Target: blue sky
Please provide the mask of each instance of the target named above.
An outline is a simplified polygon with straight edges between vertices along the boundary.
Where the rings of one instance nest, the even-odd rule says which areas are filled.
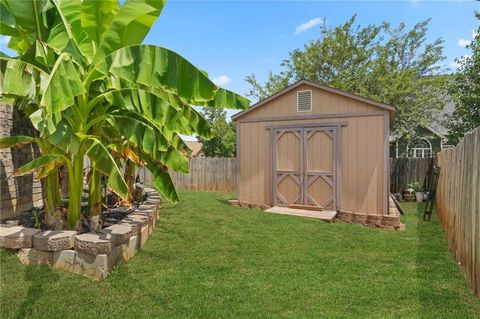
[[[211,78],[224,87],[242,94],[248,93],[249,86],[244,80],[245,76],[255,72],[258,79],[264,81],[270,69],[275,72],[280,71],[280,63],[290,51],[303,46],[307,41],[317,38],[319,33],[319,19],[326,19],[329,26],[340,25],[357,13],[357,23],[361,25],[374,24],[386,21],[396,25],[404,21],[409,28],[419,21],[431,18],[428,37],[432,41],[440,36],[444,41],[444,52],[447,57],[445,66],[454,67],[454,58],[470,53],[464,46],[472,37],[472,30],[479,25],[473,14],[475,9],[480,10],[480,2],[470,1],[344,1],[310,1],[306,2],[268,1],[182,1],[169,0],[166,5],[161,16],[154,25],[145,42],[169,48],[181,54],[198,67],[208,72]],[[5,48],[5,39],[0,39],[0,46],[3,52]],[[229,111],[229,116],[235,112]]]
[[[319,25],[314,24],[321,19],[326,19],[329,26],[341,25],[353,15],[357,13],[357,23],[361,25],[374,24],[386,21],[396,25],[403,21],[411,28],[416,22],[431,18],[428,37],[432,41],[439,37],[444,40],[445,66],[452,67],[455,58],[470,53],[463,45],[472,38],[472,31],[479,25],[474,16],[474,9],[480,10],[480,2],[470,1],[319,1],[300,2],[272,1],[250,1],[246,2],[230,1],[169,1],[145,42],[165,46],[181,54],[198,67],[205,70],[223,86],[242,94],[248,93],[249,85],[244,81],[244,77],[254,72],[259,80],[265,80],[269,70],[280,71],[280,63],[290,51],[303,46],[308,41],[319,36]]]

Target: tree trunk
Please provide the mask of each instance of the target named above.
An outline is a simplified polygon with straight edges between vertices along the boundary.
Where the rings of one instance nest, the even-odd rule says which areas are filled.
[[[95,169],[95,164],[93,161],[91,165],[92,169],[92,173],[90,178],[89,189],[89,194],[88,205],[90,220],[90,230],[95,232],[101,230],[101,225],[100,221],[102,208],[102,196],[101,173]]]
[[[61,198],[58,172],[57,171],[47,176],[44,180],[44,187],[45,195],[44,199],[45,213],[45,223],[54,229],[59,230],[64,228],[64,222],[62,214],[61,203]]]
[[[84,154],[81,152],[74,157],[72,166],[69,170],[69,201],[68,218],[68,222],[70,229],[79,229],[80,227],[79,221],[81,217],[81,204],[83,189],[83,160]]]

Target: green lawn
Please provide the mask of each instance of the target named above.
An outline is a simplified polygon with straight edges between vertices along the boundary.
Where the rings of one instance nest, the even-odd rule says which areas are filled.
[[[22,266],[14,254],[0,250],[1,266],[0,318],[229,318],[234,317],[253,318],[480,318],[480,302],[468,288],[460,269],[447,249],[446,239],[436,215],[430,224],[421,221],[415,204],[405,205],[409,213],[404,219],[408,230],[404,232],[388,231],[341,223],[328,224],[320,221],[266,213],[259,211],[229,207],[226,201],[233,195],[218,193],[196,192],[181,192],[183,202],[175,206],[165,205],[157,228],[142,251],[126,264],[117,267],[106,281],[97,282],[84,277],[43,266]]]

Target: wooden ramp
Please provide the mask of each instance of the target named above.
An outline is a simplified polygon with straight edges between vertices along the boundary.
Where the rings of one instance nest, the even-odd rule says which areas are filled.
[[[287,207],[275,206],[271,208],[264,211],[279,214],[296,216],[312,218],[319,219],[325,221],[331,222],[333,220],[337,213],[336,211],[330,211],[326,210],[322,211],[316,211],[301,209],[291,208]]]

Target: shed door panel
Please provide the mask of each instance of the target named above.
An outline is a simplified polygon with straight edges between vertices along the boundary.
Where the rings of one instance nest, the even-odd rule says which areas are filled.
[[[336,186],[335,171],[335,144],[336,132],[335,128],[329,127],[324,128],[304,128],[305,152],[305,175],[304,182],[305,196],[304,204],[308,205],[319,206],[330,209],[335,209],[335,190]]]
[[[276,158],[274,159],[276,163],[275,179],[274,184],[275,191],[274,201],[276,205],[286,205],[294,203],[301,204],[303,201],[302,193],[303,189],[303,159],[301,155],[302,153],[302,130],[294,129],[289,130],[275,130],[275,137]]]

